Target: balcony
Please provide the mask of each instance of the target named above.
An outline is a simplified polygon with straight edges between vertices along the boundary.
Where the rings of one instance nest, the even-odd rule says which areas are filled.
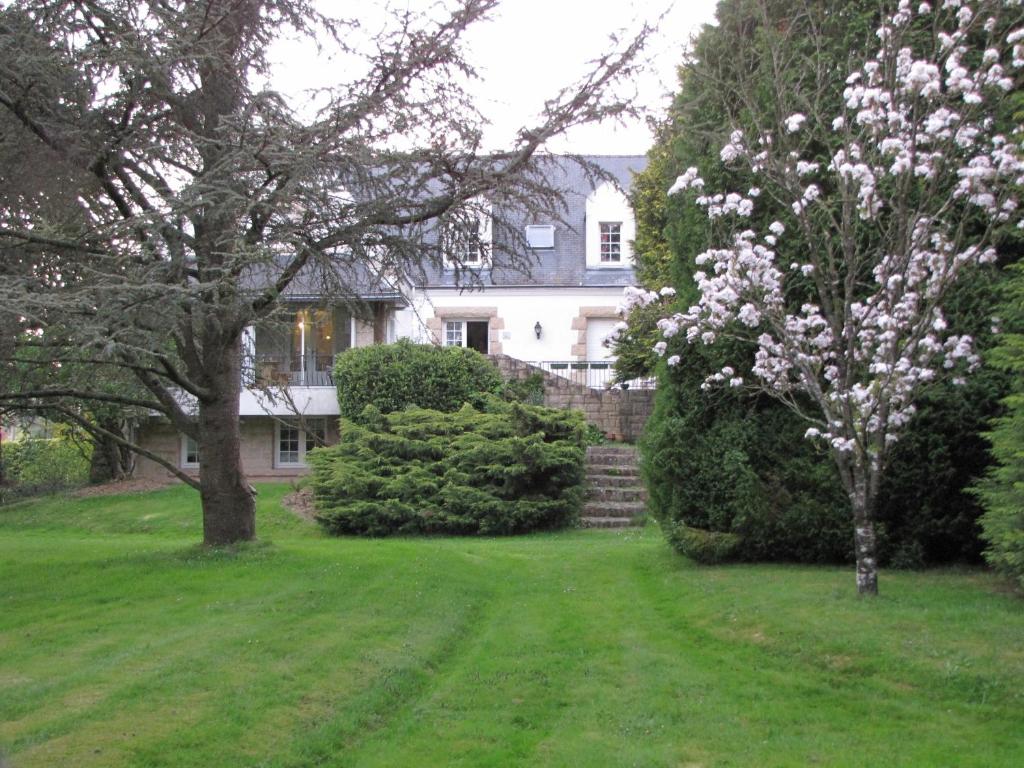
[[[272,354],[256,355],[253,368],[256,387],[274,386],[279,387],[289,386],[334,387],[333,374],[332,374],[334,355],[309,353],[283,356]]]
[[[296,304],[277,314],[273,320],[257,324],[252,330],[252,340],[248,347],[249,373],[248,379],[257,387],[334,387],[332,371],[335,356],[352,346],[355,322],[349,312],[344,309],[303,304]]]

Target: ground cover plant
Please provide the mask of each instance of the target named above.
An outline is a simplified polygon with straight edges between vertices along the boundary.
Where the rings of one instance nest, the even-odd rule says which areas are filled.
[[[264,541],[227,551],[193,547],[201,526],[195,493],[182,487],[143,495],[31,501],[0,509],[0,761],[15,767],[142,768],[200,766],[652,766],[1018,766],[1024,761],[1024,609],[992,575],[978,571],[886,572],[888,588],[877,602],[856,599],[844,568],[769,565],[696,568],[670,550],[655,529],[630,532],[575,531],[518,538],[336,539],[281,509],[284,486],[259,486],[258,513]]]
[[[317,506],[317,519],[332,533],[380,536],[394,534],[510,534],[565,526],[576,520],[581,502],[585,438],[584,422],[581,412],[504,402],[494,395],[477,395],[478,409],[467,403],[453,413],[415,407],[386,414],[369,404],[357,420],[342,419],[339,443],[314,452],[308,457],[313,469],[310,483]]]

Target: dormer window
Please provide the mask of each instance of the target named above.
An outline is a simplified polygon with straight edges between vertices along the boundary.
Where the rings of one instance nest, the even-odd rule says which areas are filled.
[[[632,241],[636,239],[636,224],[630,204],[624,193],[613,183],[607,182],[595,189],[587,198],[585,214],[586,264],[588,269],[620,269],[633,267]]]
[[[603,263],[620,263],[622,255],[622,222],[600,222],[599,226],[600,232],[600,261]]]
[[[549,249],[554,248],[554,225],[529,225],[525,227],[526,233],[526,237],[529,247],[533,249]]]
[[[483,198],[474,198],[463,208],[454,212],[444,224],[441,243],[444,254],[444,268],[450,270],[460,268],[478,270],[489,267],[489,256],[492,246],[491,204]]]

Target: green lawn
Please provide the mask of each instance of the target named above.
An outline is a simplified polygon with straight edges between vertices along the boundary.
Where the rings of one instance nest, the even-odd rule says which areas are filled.
[[[655,528],[629,533],[584,531],[510,539],[331,540],[279,508],[283,487],[266,486],[260,496],[261,543],[234,553],[200,551],[198,499],[184,487],[145,495],[80,500],[54,499],[0,509],[0,764],[15,768],[38,766],[536,766],[1024,766],[1024,600],[1002,592],[998,580],[979,572],[883,573],[881,599],[861,602],[854,595],[852,569],[773,566],[698,568],[669,551]]]

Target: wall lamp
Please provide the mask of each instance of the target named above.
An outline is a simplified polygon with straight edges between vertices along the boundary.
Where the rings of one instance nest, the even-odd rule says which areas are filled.
[[[533,329],[538,340],[541,338],[542,332],[542,327],[539,321],[535,324],[534,329]]]

